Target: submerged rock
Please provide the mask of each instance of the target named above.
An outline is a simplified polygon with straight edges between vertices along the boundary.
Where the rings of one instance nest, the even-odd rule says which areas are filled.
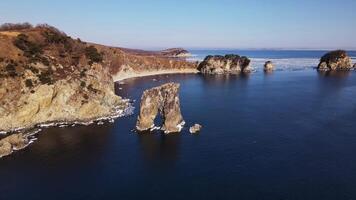
[[[0,158],[4,156],[10,155],[14,150],[19,150],[25,148],[29,143],[28,137],[22,134],[23,133],[19,133],[17,134],[13,134],[4,138],[0,140]]]
[[[264,65],[264,71],[266,72],[270,72],[274,70],[274,66],[272,62],[273,61],[267,61]]]
[[[250,66],[250,60],[246,57],[241,57],[238,55],[227,55],[223,56],[218,55],[214,56],[207,56],[204,60],[204,61],[200,63],[198,69],[199,69],[201,73],[210,74],[222,74],[231,73],[231,74],[248,73],[252,71],[252,70]]]
[[[335,50],[337,51],[333,51],[329,52],[323,56],[320,60],[320,62],[317,69],[320,71],[335,71],[339,70],[340,71],[351,70],[352,68],[352,63],[351,58],[347,55],[346,51],[340,50]]]
[[[142,131],[149,130],[155,126],[154,121],[157,115],[160,114],[163,119],[163,127],[161,128],[165,133],[180,132],[185,122],[182,117],[180,108],[179,91],[180,85],[176,83],[168,83],[145,91],[144,92],[141,98],[140,111],[137,122],[136,126],[137,130]]]
[[[194,134],[200,132],[200,131],[202,127],[200,124],[194,124],[191,128],[190,126],[189,132],[190,130],[190,133]]]

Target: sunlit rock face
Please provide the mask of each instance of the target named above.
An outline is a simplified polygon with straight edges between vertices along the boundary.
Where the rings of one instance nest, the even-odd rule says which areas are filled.
[[[200,63],[198,68],[202,74],[224,74],[228,73],[232,74],[247,73],[251,72],[252,70],[250,66],[250,61],[251,60],[246,57],[241,57],[238,55],[227,55],[223,56],[218,55],[214,56],[207,56],[204,60],[204,61]]]
[[[154,120],[159,113],[163,119],[163,125],[161,129],[166,133],[179,132],[181,131],[182,127],[185,123],[181,114],[180,105],[179,95],[179,91],[180,85],[176,83],[169,83],[144,91],[144,92],[141,98],[140,111],[136,126],[137,130],[142,131],[150,130],[155,127]]]
[[[22,76],[11,77],[10,76],[0,79],[0,130],[5,132],[17,129],[30,128],[36,125],[51,122],[64,122],[89,121],[94,119],[111,115],[119,106],[123,109],[128,105],[118,96],[114,92],[114,83],[108,71],[99,64],[94,64],[85,68],[75,69],[70,73],[66,73],[64,78],[53,78],[60,75],[61,69],[54,66],[51,69],[51,74],[45,77],[37,74],[36,70],[25,69]],[[45,81],[39,79],[49,79]]]
[[[346,51],[340,50],[336,50],[338,51],[333,51],[329,52],[322,57],[318,66],[318,70],[321,71],[344,71],[351,70],[352,68],[352,62],[351,58],[347,55]]]
[[[29,144],[29,140],[26,135],[21,134],[23,133],[19,133],[17,134],[13,134],[4,138],[0,140],[0,158],[4,156],[10,155],[14,150],[19,150],[24,148]]]

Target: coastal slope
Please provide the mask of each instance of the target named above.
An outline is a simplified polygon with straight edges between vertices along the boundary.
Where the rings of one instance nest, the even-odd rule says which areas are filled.
[[[0,132],[5,132],[30,128],[42,123],[59,122],[84,122],[104,117],[123,114],[128,106],[127,101],[116,95],[114,91],[114,81],[150,73],[185,71],[194,72],[197,64],[188,62],[183,59],[177,59],[163,53],[145,51],[141,52],[122,48],[112,47],[84,42],[79,39],[74,39],[55,28],[45,24],[34,27],[28,24],[9,24],[0,27]]]

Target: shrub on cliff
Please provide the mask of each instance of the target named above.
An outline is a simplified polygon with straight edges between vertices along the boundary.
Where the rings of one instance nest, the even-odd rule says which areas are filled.
[[[29,57],[35,57],[41,54],[42,54],[42,49],[40,45],[32,42],[30,41],[29,40],[28,36],[24,34],[20,34],[15,38],[14,43],[15,46],[23,51],[24,51],[24,56]]]
[[[7,31],[20,30],[32,28],[34,27],[29,23],[25,22],[26,23],[6,23],[1,25],[0,27],[0,31]]]
[[[96,63],[94,62],[98,63],[102,62],[103,58],[102,54],[100,54],[94,46],[90,46],[85,48],[85,54],[88,59],[90,59],[89,64]]]
[[[339,58],[343,58],[347,57],[347,55],[346,51],[342,50],[335,50],[337,51],[332,51],[328,53],[323,56],[322,57],[320,61],[320,62],[324,62],[328,63],[329,62],[336,62]]]

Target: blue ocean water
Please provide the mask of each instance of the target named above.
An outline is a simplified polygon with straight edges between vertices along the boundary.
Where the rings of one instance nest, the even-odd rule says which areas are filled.
[[[331,200],[356,199],[356,122],[356,72],[318,73],[313,67],[293,69],[277,66],[281,69],[267,75],[260,70],[248,75],[234,75],[206,76],[194,74],[162,75],[132,79],[116,84],[116,90],[119,95],[134,100],[135,114],[102,125],[79,126],[62,128],[54,127],[43,130],[38,136],[38,140],[25,149],[0,160],[0,200],[34,199],[83,199],[87,200],[106,199],[228,199],[237,200],[252,199]],[[181,83],[180,95],[182,114],[187,124],[181,133],[165,135],[157,131],[151,134],[139,134],[133,131],[136,122],[140,96],[144,90],[171,81]],[[268,59],[292,59],[317,58],[324,52],[286,52],[278,53],[268,51],[264,52],[236,52],[253,58]],[[190,125],[196,123],[203,124],[203,129],[199,135],[191,135],[188,130]],[[195,55],[218,54],[214,51],[204,53],[195,52]]]

